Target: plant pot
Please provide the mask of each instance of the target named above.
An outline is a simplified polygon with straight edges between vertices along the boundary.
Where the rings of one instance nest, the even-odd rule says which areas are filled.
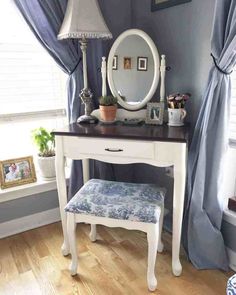
[[[178,109],[176,109],[168,108],[168,125],[171,126],[183,126],[184,124],[184,118],[185,118],[187,114],[186,110],[182,108]]]
[[[106,122],[110,122],[115,121],[116,117],[117,107],[117,105],[108,106],[104,106],[100,105],[99,108],[100,108],[100,112],[101,120]]]
[[[42,178],[47,180],[51,179],[55,179],[56,175],[55,166],[55,156],[49,157],[42,157],[38,156],[38,163],[40,171],[40,174]]]

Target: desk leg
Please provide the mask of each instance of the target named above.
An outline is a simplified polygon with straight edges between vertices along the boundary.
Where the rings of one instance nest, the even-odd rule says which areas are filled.
[[[181,239],[182,225],[183,214],[184,200],[185,189],[186,179],[186,144],[180,144],[178,149],[179,150],[175,149],[176,159],[174,166],[174,185],[173,208],[173,220],[172,255],[172,271],[175,276],[180,276],[182,272],[182,266],[179,259]]]
[[[61,218],[63,232],[64,240],[63,244],[61,248],[62,254],[65,256],[69,254],[70,253],[69,242],[67,232],[67,218],[66,213],[64,209],[67,204],[67,190],[66,186],[65,167],[65,160],[63,148],[63,138],[60,136],[56,136],[56,175],[58,194],[59,199],[59,203]]]
[[[83,177],[83,181],[84,185],[90,178],[89,167],[89,159],[83,159],[82,161]]]
[[[83,182],[85,183],[90,179],[89,166],[89,159],[84,159],[82,160],[83,172]],[[95,240],[96,242],[96,224],[91,224],[90,238],[90,240],[94,242]]]

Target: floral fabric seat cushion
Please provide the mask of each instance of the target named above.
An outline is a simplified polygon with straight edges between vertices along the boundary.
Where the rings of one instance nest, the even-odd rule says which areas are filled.
[[[236,295],[236,273],[235,275],[231,277],[228,281],[227,286],[227,295]]]
[[[161,210],[159,206],[163,205],[165,193],[165,189],[159,187],[153,184],[142,184],[118,182],[95,179],[92,179],[85,183],[85,184],[68,203],[65,209],[68,212],[92,215],[100,217],[104,217],[150,223],[156,223],[159,219]]]

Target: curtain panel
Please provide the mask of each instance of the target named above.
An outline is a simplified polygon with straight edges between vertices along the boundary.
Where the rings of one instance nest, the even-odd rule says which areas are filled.
[[[230,109],[231,91],[231,79],[230,74],[236,64],[236,0],[216,0],[215,13],[211,45],[214,62],[209,74],[208,83],[199,115],[196,125],[189,153],[188,166],[188,188],[187,205],[185,219],[185,224],[187,224],[187,231],[183,234],[187,235],[187,246],[189,257],[195,267],[202,269],[208,268],[213,268],[228,269],[228,263],[223,240],[220,229],[222,220],[223,210],[223,202],[222,187],[223,173],[225,158],[228,146],[228,136]]]

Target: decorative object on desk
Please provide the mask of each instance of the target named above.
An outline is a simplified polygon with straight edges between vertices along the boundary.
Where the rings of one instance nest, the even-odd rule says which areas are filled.
[[[68,38],[75,39],[80,39],[80,47],[82,51],[83,59],[83,71],[84,87],[81,91],[80,96],[81,99],[85,105],[85,114],[77,119],[77,122],[82,123],[95,123],[98,121],[96,117],[91,116],[92,108],[92,91],[88,88],[87,73],[87,64],[86,55],[87,43],[87,39],[111,39],[112,35],[109,30],[106,24],[99,7],[97,0],[69,0],[67,6],[65,15],[58,37],[59,40]]]
[[[164,103],[160,102],[161,103],[148,103],[147,106],[146,120],[146,124],[161,125],[163,124],[164,107]]]
[[[148,58],[146,57],[137,57],[137,70],[140,71],[147,71],[148,69]]]
[[[177,127],[185,125],[184,124],[184,118],[185,118],[187,114],[186,110],[182,108],[183,109],[172,109],[168,108],[168,124],[169,126],[173,126]]]
[[[176,126],[176,127],[185,125],[184,124],[184,118],[186,117],[187,113],[185,109],[184,109],[186,101],[190,98],[191,94],[187,93],[183,94],[177,93],[173,94],[172,94],[167,97],[168,107],[168,125],[171,126]]]
[[[114,55],[113,59],[112,68],[114,70],[118,70],[118,55]]]
[[[48,132],[45,128],[41,127],[32,131],[32,137],[35,145],[37,146],[38,150],[38,163],[40,171],[41,177],[47,180],[48,179],[54,179],[56,175],[55,168],[55,135]]]
[[[124,68],[125,70],[133,68],[130,66],[132,65],[131,61],[131,57],[124,57],[123,64],[124,62]]]
[[[117,104],[117,98],[112,96],[101,96],[99,99],[99,104],[101,120],[104,122],[112,123],[114,122],[116,118]]]
[[[187,100],[191,97],[191,94],[189,93],[179,94],[181,93],[174,93],[176,94],[172,94],[167,97],[168,107],[168,108],[175,109],[180,109],[185,107],[185,104]]]
[[[152,12],[158,10],[181,4],[193,1],[191,0],[151,0],[151,10]]]
[[[27,156],[29,157],[24,157],[15,159],[11,159],[2,161],[0,161],[0,179],[1,189],[3,189],[26,184],[36,182],[36,179],[37,180],[32,156]]]
[[[121,122],[125,125],[128,125],[135,126],[140,124],[144,122],[144,120],[140,118],[132,118],[130,119],[126,118]]]

